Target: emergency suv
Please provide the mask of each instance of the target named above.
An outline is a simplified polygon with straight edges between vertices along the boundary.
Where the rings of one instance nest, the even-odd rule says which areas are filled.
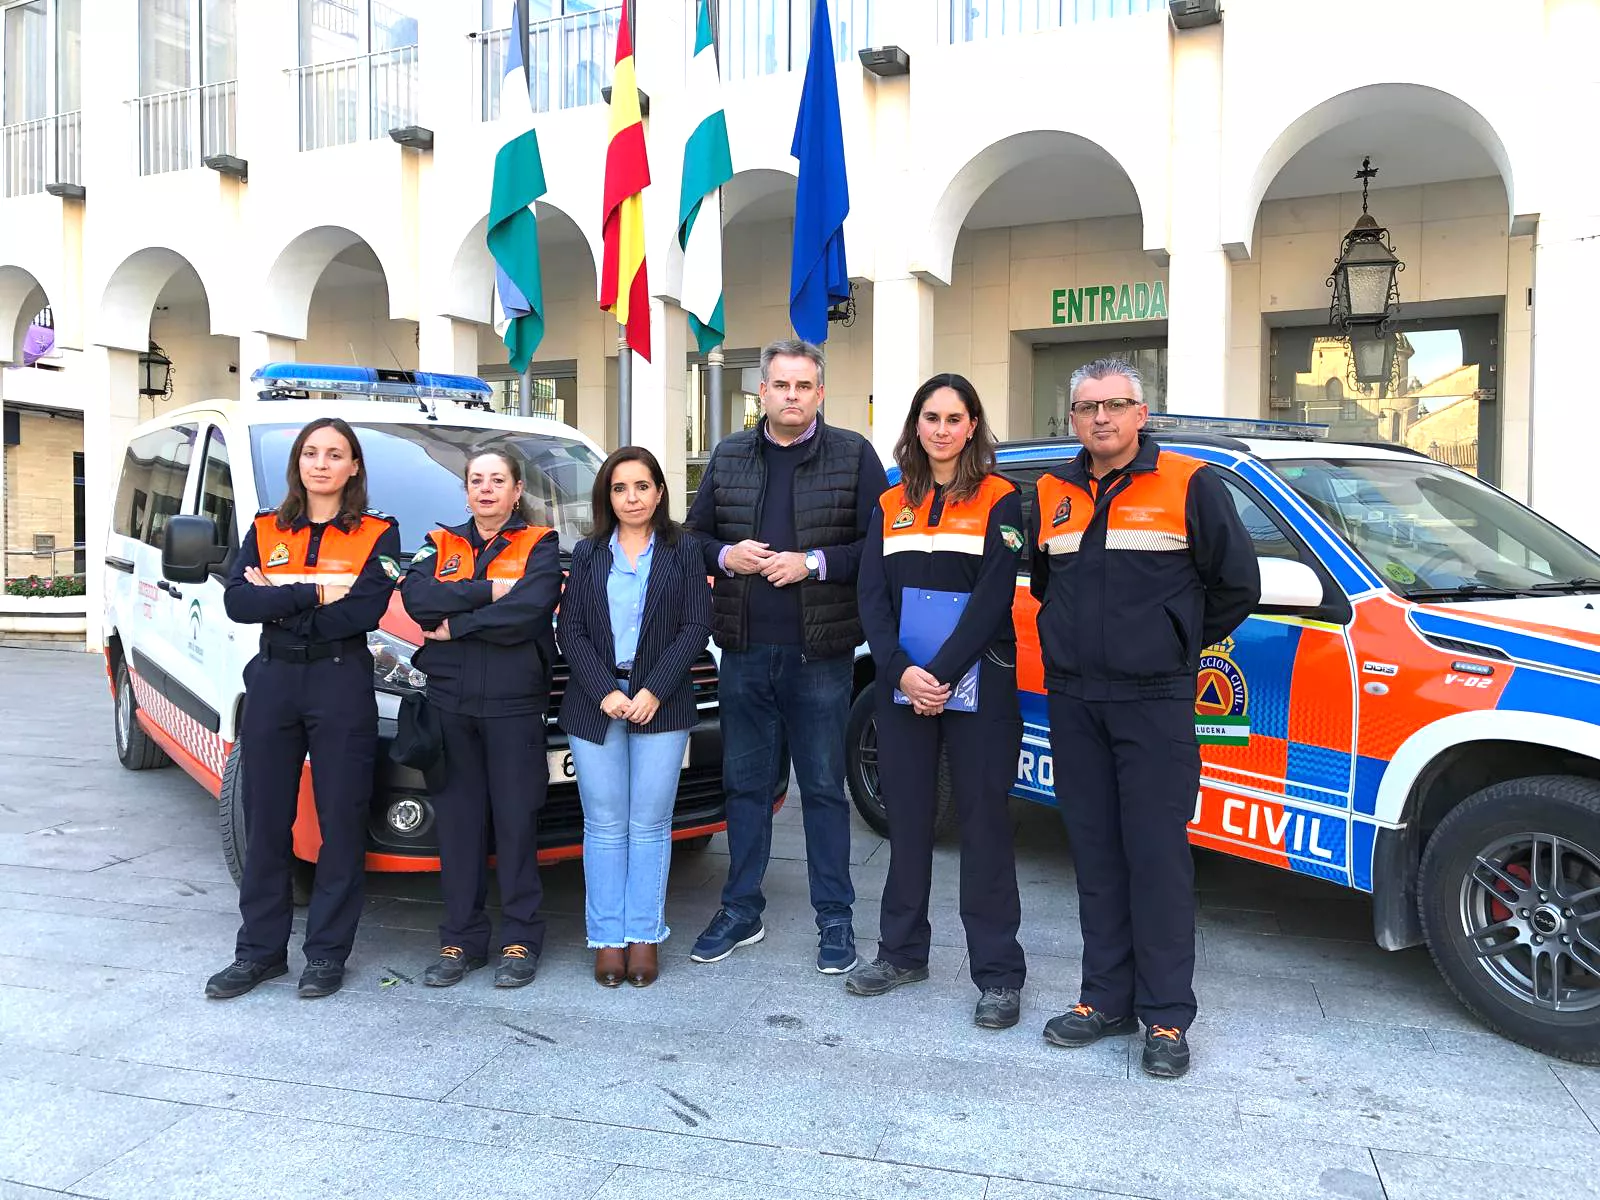
[[[467,509],[462,477],[469,449],[504,448],[521,458],[533,523],[557,529],[563,559],[591,527],[591,490],[603,457],[583,433],[553,420],[493,414],[490,385],[474,377],[287,363],[254,373],[263,386],[255,401],[208,401],[174,410],[133,431],[117,485],[105,560],[104,657],[113,696],[117,754],[125,768],[141,771],[175,762],[218,799],[223,857],[237,882],[244,855],[241,760],[242,670],[257,651],[259,627],[234,624],[224,613],[222,588],[247,522],[284,499],[288,452],[299,429],[314,417],[336,414],[355,427],[366,461],[370,505],[397,518],[407,562],[438,522],[453,520]],[[402,698],[428,682],[410,660],[423,638],[394,593],[380,628],[367,636],[379,713],[380,744],[368,828],[367,868],[379,871],[434,871],[439,867],[434,815],[422,774],[388,759]],[[709,650],[692,668],[699,718],[686,752],[674,814],[673,837],[697,849],[724,825],[716,658]],[[570,673],[560,660],[554,665],[548,750],[549,792],[539,823],[540,861],[577,857],[581,852],[582,818],[571,755],[554,718]],[[303,900],[320,846],[309,767],[302,774],[294,847],[300,865],[295,890]]]
[[[1426,943],[1451,990],[1487,1025],[1519,1042],[1576,1061],[1600,1062],[1600,555],[1481,480],[1400,446],[1328,442],[1322,425],[1150,415],[1148,429],[1165,447],[1208,463],[1223,482],[1257,549],[1263,595],[1258,611],[1200,658],[1195,719],[1204,768],[1189,830],[1192,843],[1372,894],[1375,940],[1390,950]],[[1036,619],[1024,547],[1015,603],[1024,737],[1013,795],[1053,806],[1059,781],[1069,803],[1071,766],[1052,760]],[[859,660],[847,751],[851,793],[862,816],[881,832],[887,824],[878,790],[870,656]],[[1031,510],[1034,480],[1078,452],[1075,442],[1051,440],[1002,446],[1000,469],[1019,484]],[[950,809],[947,780],[941,779],[940,807]]]

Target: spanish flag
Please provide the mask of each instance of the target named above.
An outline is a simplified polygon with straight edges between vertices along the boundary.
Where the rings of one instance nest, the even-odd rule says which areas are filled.
[[[604,183],[603,254],[600,305],[624,326],[627,344],[648,362],[650,358],[650,322],[642,193],[650,179],[628,19],[628,5],[622,6],[610,105],[610,133]]]

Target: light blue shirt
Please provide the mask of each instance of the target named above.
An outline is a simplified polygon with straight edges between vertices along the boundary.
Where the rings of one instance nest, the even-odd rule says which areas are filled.
[[[654,545],[654,533],[634,565],[630,565],[619,543],[618,531],[614,530],[609,543],[612,559],[607,585],[609,614],[613,635],[617,666],[631,664],[637,651],[641,621]]]

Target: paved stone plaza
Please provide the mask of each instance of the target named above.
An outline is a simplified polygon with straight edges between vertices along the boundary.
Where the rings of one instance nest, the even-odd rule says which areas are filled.
[[[720,844],[674,861],[668,914],[675,931],[656,987],[604,991],[591,982],[583,941],[581,868],[573,862],[546,870],[550,936],[537,982],[520,992],[494,991],[484,970],[454,989],[424,990],[419,978],[436,945],[432,878],[375,876],[345,991],[326,1001],[297,999],[298,946],[288,975],[235,1002],[205,1001],[203,980],[231,957],[236,894],[221,860],[212,799],[177,769],[129,774],[112,752],[111,705],[100,660],[73,652],[0,649],[0,1200],[60,1195],[117,1198],[416,1196],[797,1200],[820,1197],[1081,1200],[1097,1197],[1335,1197],[1378,1200],[1495,1196],[1600,1197],[1600,1070],[1561,1064],[1484,1032],[1449,996],[1423,949],[1389,954],[1371,944],[1369,905],[1341,889],[1232,860],[1202,855],[1195,1069],[1177,1083],[1144,1078],[1133,1038],[1070,1053],[1042,1042],[1041,1024],[1076,999],[1079,948],[1070,850],[1053,812],[1015,804],[1029,972],[1022,1026],[1000,1034],[974,1029],[956,900],[957,855],[943,847],[935,876],[933,979],[875,1000],[856,999],[816,972],[798,808],[781,813],[769,875],[768,940],[712,967],[687,963],[689,945],[715,907],[725,866]],[[854,844],[858,937],[870,958],[888,847],[858,822]]]

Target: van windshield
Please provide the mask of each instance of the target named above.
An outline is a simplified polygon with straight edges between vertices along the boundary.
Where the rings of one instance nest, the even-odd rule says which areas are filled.
[[[403,549],[408,556],[418,550],[427,534],[440,523],[455,524],[468,519],[463,478],[469,451],[480,448],[507,450],[521,462],[524,471],[525,505],[530,523],[556,529],[563,552],[569,552],[592,528],[591,491],[602,460],[584,443],[549,435],[440,425],[356,423],[354,427],[367,465],[369,505],[398,519]],[[301,426],[296,423],[252,426],[257,493],[264,506],[275,507],[284,500],[287,458]]]

